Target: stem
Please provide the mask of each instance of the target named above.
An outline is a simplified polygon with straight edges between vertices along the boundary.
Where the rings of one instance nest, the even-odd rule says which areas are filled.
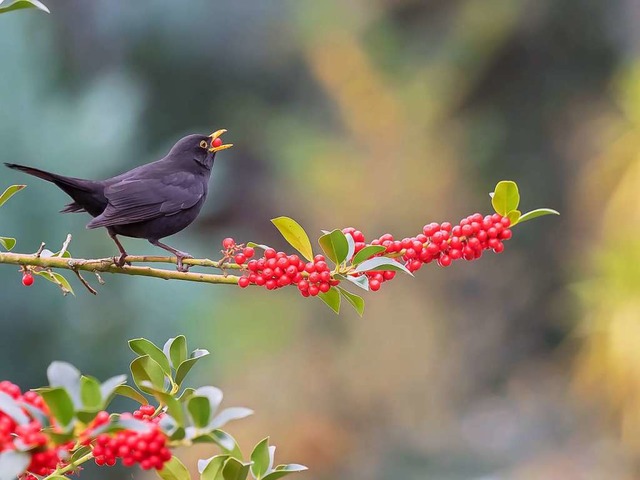
[[[178,280],[217,284],[237,284],[238,277],[233,275],[222,275],[191,272],[183,272],[140,266],[134,266],[116,267],[113,258],[95,259],[82,259],[51,257],[44,258],[31,254],[2,253],[0,255],[0,264],[10,264],[24,266],[32,266],[46,268],[63,269],[75,271],[101,272],[159,278],[167,280]],[[161,263],[176,264],[176,257],[144,256],[129,256],[125,259],[132,263]],[[186,259],[182,262],[187,265],[206,266],[220,269],[218,262],[207,259]],[[233,264],[224,264],[225,268],[241,269],[240,266]]]
[[[92,451],[85,455],[74,462],[62,468],[58,469],[49,475],[43,478],[43,480],[48,480],[64,474],[75,469],[78,466],[92,459],[93,457]]]

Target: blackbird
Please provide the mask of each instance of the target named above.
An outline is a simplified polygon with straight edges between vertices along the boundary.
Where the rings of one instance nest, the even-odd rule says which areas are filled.
[[[159,241],[164,238],[181,231],[194,221],[206,199],[211,171],[216,153],[233,145],[223,144],[219,137],[227,131],[223,129],[215,132],[208,136],[197,134],[188,135],[177,142],[165,157],[157,161],[137,167],[115,177],[104,180],[88,180],[64,176],[25,166],[5,162],[7,167],[21,171],[53,183],[74,199],[61,212],[86,212],[95,217],[88,223],[87,228],[105,227],[117,246],[121,255],[114,260],[119,267],[124,266],[127,254],[116,235],[146,239],[152,244],[168,251],[176,256],[178,271],[188,271],[188,266],[183,266],[183,259],[192,257]]]

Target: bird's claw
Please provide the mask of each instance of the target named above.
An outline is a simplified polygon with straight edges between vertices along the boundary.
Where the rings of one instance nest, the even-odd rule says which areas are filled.
[[[117,267],[122,268],[126,265],[131,266],[131,262],[129,262],[125,261],[125,260],[128,254],[124,253],[117,257],[114,257],[114,263]]]
[[[177,263],[177,269],[179,272],[183,272],[185,273],[189,271],[190,265],[184,265],[182,260],[186,259],[195,258],[191,255],[186,253],[180,252],[181,253],[176,255]]]

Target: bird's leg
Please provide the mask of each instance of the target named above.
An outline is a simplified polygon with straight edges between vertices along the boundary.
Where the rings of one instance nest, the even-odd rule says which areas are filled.
[[[113,240],[115,242],[120,253],[120,257],[114,258],[115,265],[119,267],[123,267],[127,263],[130,267],[131,263],[130,262],[125,262],[125,259],[128,255],[124,248],[118,239],[115,233],[109,230],[108,231],[109,235]]]
[[[177,270],[181,272],[186,272],[190,269],[188,265],[183,265],[182,260],[186,258],[193,258],[193,256],[187,253],[180,251],[160,242],[161,241],[155,240],[148,240],[151,244],[159,247],[168,251],[172,253],[176,256],[177,260]]]

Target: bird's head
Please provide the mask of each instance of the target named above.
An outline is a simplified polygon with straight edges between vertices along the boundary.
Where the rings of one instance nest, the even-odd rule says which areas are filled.
[[[178,157],[188,157],[194,160],[206,168],[210,169],[212,167],[214,158],[216,153],[234,146],[231,144],[223,144],[221,137],[227,130],[221,129],[207,136],[199,134],[195,134],[184,137],[175,144],[171,150],[170,155]]]

